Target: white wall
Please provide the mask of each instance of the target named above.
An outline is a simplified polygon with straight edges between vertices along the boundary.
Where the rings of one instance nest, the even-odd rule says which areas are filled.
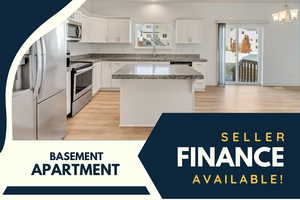
[[[175,19],[181,17],[190,17],[203,18],[204,22],[204,28],[203,32],[204,38],[203,43],[199,45],[194,45],[176,46],[171,50],[165,50],[160,52],[178,53],[182,52],[191,53],[200,53],[201,57],[208,58],[208,76],[209,84],[214,85],[217,83],[217,66],[216,62],[217,46],[217,39],[216,20],[248,20],[246,21],[265,20],[271,22],[264,25],[264,73],[263,80],[265,85],[300,85],[300,23],[289,24],[281,25],[273,23],[271,15],[273,11],[281,9],[283,5],[276,3],[196,3],[192,4],[156,3],[128,3],[124,4],[92,0],[88,0],[90,12],[105,16],[115,16],[132,17],[134,22],[174,22]],[[94,48],[92,44],[90,50],[105,53],[132,53],[139,52],[144,53],[149,51],[134,49],[134,45],[121,45],[99,44]],[[300,8],[299,3],[289,5]]]

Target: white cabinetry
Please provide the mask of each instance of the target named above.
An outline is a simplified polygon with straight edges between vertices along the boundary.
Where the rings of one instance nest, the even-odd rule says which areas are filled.
[[[94,65],[93,72],[92,87],[92,95],[94,96],[97,92],[97,74],[98,76],[97,71],[98,71],[96,65]]]
[[[135,64],[135,62],[104,62],[102,63],[101,80],[101,89],[106,90],[118,90],[120,87],[120,80],[116,79],[112,79],[112,74],[114,73],[121,68],[128,64]]]
[[[119,70],[121,68],[128,63],[121,63],[113,62],[115,63],[111,63],[111,68],[112,74]],[[113,88],[120,88],[120,80],[118,79],[112,79],[111,86]]]
[[[195,20],[189,19],[191,20],[185,19],[180,19],[176,20],[176,43],[179,44],[198,44],[202,42],[202,21],[200,20]]]
[[[88,29],[90,37],[90,42],[97,43],[103,43],[106,41],[107,33],[107,20],[105,19],[93,17],[89,17],[89,25]]]
[[[107,38],[107,20],[105,19],[100,18],[96,18],[95,21],[95,25],[96,29],[95,27],[96,42],[99,43],[105,43]]]
[[[206,87],[207,74],[207,70],[204,62],[193,62],[193,68],[204,75],[204,79],[200,80],[196,80],[194,83],[193,87],[195,91],[205,91]]]
[[[66,111],[66,115],[68,115],[71,111],[71,71],[68,71],[66,75],[66,103],[67,107],[66,105],[67,110]]]
[[[131,43],[131,20],[129,19],[108,19],[107,24],[107,42],[110,43]]]
[[[104,43],[106,42],[107,32],[107,23],[106,19],[99,18],[95,17],[91,17],[86,15],[82,15],[81,17],[82,27],[82,38],[80,42],[89,43]]]
[[[93,38],[93,34],[94,34],[92,30],[93,30],[93,24],[92,20],[89,16],[85,15],[81,15],[82,31],[82,38],[80,42],[88,43],[92,42]]]
[[[101,86],[101,63],[95,63],[94,65],[93,72],[92,93],[93,96],[96,95],[99,90],[100,90]]]
[[[104,89],[111,88],[112,73],[111,68],[110,62],[102,62],[101,73],[101,88]]]
[[[96,17],[93,17],[82,14],[81,17],[82,29],[82,38],[81,42],[88,43],[131,43],[131,20],[129,19],[108,19]]]
[[[140,61],[136,63],[139,64],[155,64],[159,65],[170,64],[170,62],[166,61],[160,61],[162,62],[156,61]]]

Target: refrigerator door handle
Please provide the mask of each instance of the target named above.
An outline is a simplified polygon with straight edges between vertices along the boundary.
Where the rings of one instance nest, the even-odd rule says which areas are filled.
[[[82,37],[82,27],[80,25],[78,28],[79,32],[78,37],[80,40]]]
[[[45,84],[44,83],[44,81],[46,74],[45,75],[46,69],[46,62],[47,64],[46,55],[47,55],[46,48],[45,40],[42,36],[41,40],[42,54],[42,74],[41,85]]]
[[[37,69],[35,85],[33,91],[33,97],[36,98],[38,96],[39,90],[41,86],[42,76],[42,69],[43,71],[42,67],[43,63],[42,58],[42,53],[41,40],[39,39],[36,43],[36,55]]]

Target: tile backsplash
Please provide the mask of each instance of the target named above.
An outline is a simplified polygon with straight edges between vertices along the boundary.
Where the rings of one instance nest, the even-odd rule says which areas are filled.
[[[68,49],[69,49],[72,56],[77,55],[87,54],[94,53],[98,53],[100,52],[100,48],[99,44],[80,43],[72,42],[68,42]]]
[[[79,43],[69,42],[68,44],[69,50],[70,48],[71,55],[78,55],[94,53],[126,53],[152,53],[153,49],[139,49],[134,47],[133,44],[108,44],[86,43]],[[156,53],[158,54],[162,53],[165,54],[176,54],[180,53],[189,54],[200,54],[201,50],[201,45],[174,45],[173,48],[167,49],[156,49]]]

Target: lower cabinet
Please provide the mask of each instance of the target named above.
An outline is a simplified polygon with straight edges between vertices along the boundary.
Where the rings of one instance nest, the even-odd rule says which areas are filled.
[[[101,70],[102,68],[101,75],[101,89],[106,90],[116,90],[120,89],[120,80],[116,79],[112,79],[112,74],[114,73],[124,66],[129,64],[133,64],[136,62],[102,62],[102,65]]]
[[[111,68],[112,74],[114,73],[124,66],[125,65],[129,63],[111,63]],[[118,79],[112,79],[111,83],[111,87],[114,88],[120,88],[120,80]]]
[[[101,63],[95,63],[94,65],[93,72],[92,93],[93,96],[96,95],[99,90],[100,90],[101,86],[101,78],[102,80],[101,73]]]
[[[200,80],[196,80],[193,86],[194,91],[205,91],[206,87],[207,71],[205,65],[205,63],[201,62],[193,62],[193,66],[192,67],[199,72],[200,72],[204,75],[204,79]]]
[[[170,62],[164,61],[154,61],[156,62],[150,61],[139,61],[138,64],[158,64],[159,65],[170,64]]]
[[[118,70],[126,65],[131,64],[136,64],[136,62],[101,62],[103,63],[99,63],[98,67],[95,67],[94,70],[95,70],[94,74],[98,74],[98,80],[97,78],[93,79],[93,83],[96,85],[93,84],[93,88],[97,88],[95,91],[96,93],[99,89],[108,90],[116,90],[120,89],[120,80],[116,79],[112,79],[112,74],[116,72]],[[201,62],[193,62],[193,68],[198,71],[202,73],[204,75],[204,79],[202,80],[196,80],[194,86],[194,90],[197,91],[205,91],[206,83],[205,85],[205,80],[207,76],[206,67],[205,68],[205,63]],[[153,62],[138,62],[141,64],[152,64]],[[157,64],[169,64],[169,62],[155,62]],[[97,73],[96,69],[100,69]],[[96,82],[99,82],[97,87]],[[93,95],[94,93],[94,89],[93,90]]]
[[[106,89],[111,88],[112,73],[110,65],[110,62],[102,62],[101,73],[101,89]]]

